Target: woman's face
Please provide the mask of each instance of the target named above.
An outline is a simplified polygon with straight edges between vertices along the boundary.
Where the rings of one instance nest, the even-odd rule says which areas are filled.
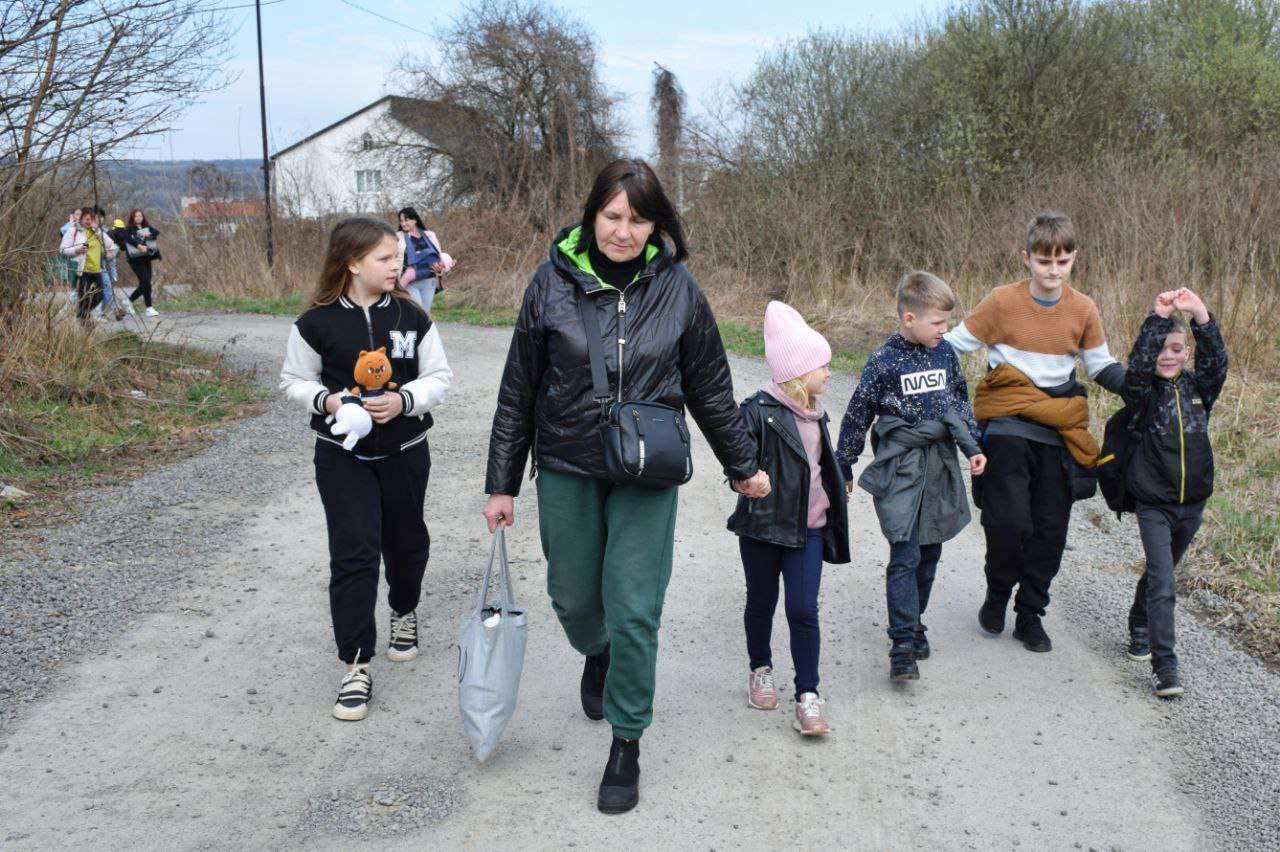
[[[389,235],[383,237],[374,248],[350,264],[349,269],[352,275],[352,287],[362,294],[369,295],[389,292],[395,288],[399,277],[401,260],[396,239]]]
[[[144,219],[144,214],[140,210],[135,212],[133,218],[133,224],[138,227],[142,226]]]
[[[594,228],[597,247],[606,257],[616,262],[627,262],[639,256],[655,228],[654,222],[639,217],[631,207],[625,191],[620,191],[599,210],[595,217]]]
[[[403,215],[399,215],[399,225],[401,230],[407,232],[411,231],[414,223],[407,217]]]

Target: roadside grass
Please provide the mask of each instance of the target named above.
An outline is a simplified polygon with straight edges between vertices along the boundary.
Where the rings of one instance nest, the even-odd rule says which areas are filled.
[[[0,483],[16,486],[33,497],[0,504],[0,529],[32,527],[60,520],[76,510],[68,500],[78,489],[126,479],[200,449],[212,439],[216,425],[257,410],[265,396],[251,375],[234,370],[215,353],[185,346],[148,340],[128,331],[90,334],[61,317],[34,315],[13,326],[0,359],[0,381],[11,392],[0,405]]]

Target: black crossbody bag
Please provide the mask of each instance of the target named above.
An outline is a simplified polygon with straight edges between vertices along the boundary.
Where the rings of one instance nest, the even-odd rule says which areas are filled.
[[[653,488],[671,488],[688,482],[692,475],[691,444],[688,430],[681,410],[659,403],[643,401],[623,401],[625,330],[625,302],[620,294],[618,317],[618,390],[616,400],[609,393],[598,314],[589,297],[580,294],[578,303],[587,341],[595,401],[600,408],[599,432],[602,440],[605,465],[609,479],[615,483],[640,485]]]

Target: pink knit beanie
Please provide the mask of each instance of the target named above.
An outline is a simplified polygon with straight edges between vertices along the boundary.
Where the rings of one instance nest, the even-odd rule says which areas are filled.
[[[779,384],[804,375],[809,372],[830,363],[832,356],[830,345],[822,335],[809,326],[799,312],[787,304],[777,301],[771,301],[766,308],[763,330],[766,361],[771,370],[773,381]]]

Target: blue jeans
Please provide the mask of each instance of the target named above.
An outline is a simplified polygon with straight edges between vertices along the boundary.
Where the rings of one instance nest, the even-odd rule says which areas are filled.
[[[115,261],[107,261],[104,259],[101,274],[101,283],[103,296],[102,301],[104,307],[112,305],[114,297],[114,285],[118,276]]]
[[[908,542],[890,543],[890,555],[886,576],[886,593],[889,621],[888,634],[894,645],[912,640],[928,603],[942,547],[941,543],[920,546],[919,541],[919,527],[918,522]]]
[[[747,587],[744,621],[750,667],[772,666],[770,639],[779,591],[779,576],[785,584],[785,610],[790,633],[790,643],[795,674],[796,699],[803,692],[817,692],[820,643],[818,600],[823,561],[822,530],[809,530],[804,548],[789,548],[745,537],[738,537]]]
[[[429,314],[438,285],[438,277],[432,276],[424,279],[417,279],[410,283],[407,288],[410,296]]]

